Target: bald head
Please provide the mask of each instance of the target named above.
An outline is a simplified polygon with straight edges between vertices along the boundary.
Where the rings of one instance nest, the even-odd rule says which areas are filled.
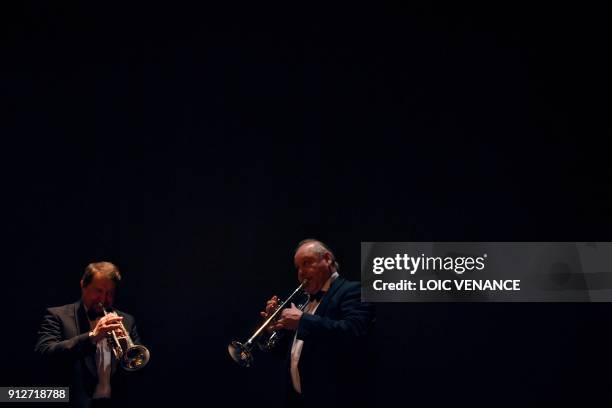
[[[337,261],[333,252],[330,247],[321,241],[314,239],[306,239],[297,244],[295,251],[295,255],[303,247],[307,250],[312,251],[322,257],[327,253],[330,254],[333,261],[333,265],[334,271],[339,270],[339,265]]]
[[[309,281],[304,289],[309,293],[313,294],[319,291],[332,274],[338,269],[338,265],[336,261],[333,252],[325,244],[320,241],[312,239],[302,241],[298,245],[294,257],[295,266],[298,272],[298,280],[302,282],[306,279]]]

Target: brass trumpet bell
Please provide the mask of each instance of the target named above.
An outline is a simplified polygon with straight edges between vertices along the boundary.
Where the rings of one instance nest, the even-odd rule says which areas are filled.
[[[250,367],[253,363],[253,357],[250,346],[246,346],[241,343],[237,341],[232,341],[228,346],[228,351],[231,357],[235,362],[244,367]]]

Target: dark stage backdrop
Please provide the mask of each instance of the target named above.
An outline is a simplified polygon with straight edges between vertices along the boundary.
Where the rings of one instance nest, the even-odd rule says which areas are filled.
[[[127,5],[22,2],[2,13],[2,181],[5,249],[2,278],[3,313],[0,385],[34,385],[41,379],[32,351],[43,309],[79,299],[79,280],[86,263],[102,259],[117,263],[125,277],[115,306],[136,316],[143,340],[153,353],[150,365],[134,382],[141,402],[235,407],[271,405],[280,395],[280,362],[258,353],[257,367],[247,371],[234,365],[225,351],[229,340],[245,340],[258,322],[258,312],[271,294],[286,295],[297,285],[291,256],[296,243],[307,236],[322,239],[335,249],[343,275],[358,280],[360,241],[610,241],[610,174],[604,146],[610,133],[607,29],[601,10],[553,7],[391,5],[337,9],[235,7]],[[606,304],[448,304],[379,304],[376,334],[377,366],[370,389],[381,405],[548,405],[607,397],[610,359],[610,306]]]

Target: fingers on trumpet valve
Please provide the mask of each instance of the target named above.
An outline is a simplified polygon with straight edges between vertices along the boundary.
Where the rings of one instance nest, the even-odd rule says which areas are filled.
[[[260,315],[265,318],[266,318],[276,310],[278,306],[279,302],[278,298],[276,295],[269,299],[266,303],[265,311],[260,312]]]

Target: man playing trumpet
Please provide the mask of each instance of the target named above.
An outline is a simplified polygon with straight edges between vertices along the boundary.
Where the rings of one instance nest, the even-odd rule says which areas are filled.
[[[289,330],[293,334],[285,337],[289,339],[288,352],[286,363],[287,375],[287,406],[294,406],[360,406],[367,400],[374,385],[368,382],[372,362],[369,358],[370,334],[375,318],[373,304],[362,302],[360,283],[349,281],[339,275],[339,265],[329,247],[318,240],[308,239],[299,243],[295,252],[294,261],[300,283],[307,281],[303,289],[309,294],[309,301],[303,311],[293,304],[281,312],[281,317],[268,327],[268,331]],[[278,306],[278,299],[275,295],[267,302],[265,311],[260,314],[267,318]]]
[[[96,262],[88,265],[80,282],[81,298],[78,302],[57,307],[48,308],[38,332],[38,340],[35,347],[35,352],[52,364],[52,368],[67,376],[70,386],[70,399],[73,406],[80,407],[110,406],[112,401],[114,407],[121,400],[120,396],[124,379],[121,370],[117,370],[117,362],[108,340],[113,331],[121,338],[127,333],[137,345],[140,341],[134,319],[131,315],[117,311],[106,314],[104,309],[112,307],[117,287],[122,277],[117,267],[109,262]]]

